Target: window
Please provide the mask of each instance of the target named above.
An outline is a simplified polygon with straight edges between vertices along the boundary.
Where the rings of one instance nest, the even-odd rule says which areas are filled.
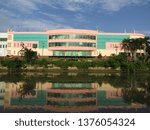
[[[33,44],[32,47],[33,48],[37,48],[37,44]]]
[[[64,34],[60,35],[49,35],[49,39],[87,39],[96,40],[96,36],[88,35],[74,34]]]
[[[9,44],[6,46],[11,47],[11,43],[7,43]]]
[[[96,44],[95,43],[91,43],[79,42],[59,42],[61,43],[57,42],[53,42],[55,43],[49,43],[49,47],[51,47],[55,46],[53,47],[58,46],[78,46],[91,47],[96,47]]]
[[[0,38],[0,41],[7,41],[7,38]]]
[[[7,50],[7,54],[10,55],[11,55],[11,50]]]
[[[52,36],[50,34],[49,39],[52,39]]]
[[[8,35],[8,40],[12,40],[12,35]]]

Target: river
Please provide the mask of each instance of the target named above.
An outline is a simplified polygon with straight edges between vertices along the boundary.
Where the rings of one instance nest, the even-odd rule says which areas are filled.
[[[0,113],[13,113],[15,112],[20,113],[24,112],[31,113],[37,112],[44,113],[72,112],[111,113],[124,113],[132,112],[130,113],[150,112],[150,73],[136,73],[132,74],[122,73],[24,73],[18,74],[0,73]]]

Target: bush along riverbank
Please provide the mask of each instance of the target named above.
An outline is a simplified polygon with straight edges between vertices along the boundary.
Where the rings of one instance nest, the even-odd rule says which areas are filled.
[[[108,71],[109,72],[113,71],[120,72],[120,71],[127,72],[147,71],[149,71],[150,73],[150,62],[140,61],[128,61],[126,55],[118,55],[116,56],[112,56],[111,58],[107,59],[103,59],[85,60],[76,60],[78,61],[70,60],[65,60],[39,59],[35,59],[31,61],[30,62],[23,59],[1,59],[0,62],[0,70],[3,71],[15,72],[26,71],[76,71],[97,72],[104,71],[102,72]]]

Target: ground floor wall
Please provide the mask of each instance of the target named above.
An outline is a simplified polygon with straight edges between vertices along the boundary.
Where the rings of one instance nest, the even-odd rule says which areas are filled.
[[[6,56],[7,54],[7,49],[0,49],[0,57]]]
[[[2,42],[4,41],[1,42],[0,40],[0,57],[6,56],[7,54],[7,42]]]
[[[111,56],[113,54],[118,55],[120,53],[125,52],[122,50],[112,50],[102,49],[98,49],[96,53],[99,54],[96,56],[100,55],[105,56]]]
[[[43,49],[35,48],[37,49],[32,48],[33,51],[37,52],[37,55],[40,56],[52,56],[52,51],[48,51],[48,49],[45,49],[41,48]],[[7,53],[8,55],[19,56],[20,55],[19,52],[21,49],[22,48],[16,48],[18,49],[14,48],[9,48],[7,49]]]
[[[37,52],[37,55],[43,57],[41,56],[52,57],[50,56],[55,57],[96,57],[100,55],[103,57],[108,56],[110,56],[114,54],[115,55],[117,55],[124,52],[124,50],[119,50],[121,49],[115,50],[117,49],[112,50],[106,49],[98,49],[94,51],[73,51],[75,50],[69,51],[71,50],[67,51],[56,51],[58,50],[54,51],[55,50],[51,51],[50,49],[50,51],[47,49],[43,49],[35,48],[37,49],[32,48],[33,51]],[[19,51],[22,49],[20,48],[9,48],[5,49],[0,49],[0,56],[7,56],[5,55],[14,56],[20,56]],[[145,52],[142,50],[138,50],[139,51],[135,52],[141,54]]]

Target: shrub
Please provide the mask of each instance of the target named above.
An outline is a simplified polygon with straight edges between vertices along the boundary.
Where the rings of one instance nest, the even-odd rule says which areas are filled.
[[[109,59],[107,60],[108,64],[107,62],[108,66],[109,67],[110,67],[114,69],[118,68],[119,66],[120,68],[120,64],[117,60],[111,59]]]
[[[150,62],[147,62],[147,67],[150,71]]]
[[[37,53],[35,52],[30,49],[25,48],[24,53],[24,59],[27,63],[31,63],[33,60],[37,59]]]
[[[48,63],[48,60],[44,59],[39,59],[35,61],[36,64],[41,67],[47,67]]]
[[[89,69],[87,68],[91,67],[91,62],[87,61],[77,61],[76,60],[75,65],[78,69]]]
[[[11,71],[20,71],[23,66],[23,62],[21,60],[17,59],[12,59],[14,60],[10,60],[6,63],[8,64],[6,65],[10,72]]]
[[[91,62],[91,66],[89,67],[104,67],[104,60],[94,60]]]

